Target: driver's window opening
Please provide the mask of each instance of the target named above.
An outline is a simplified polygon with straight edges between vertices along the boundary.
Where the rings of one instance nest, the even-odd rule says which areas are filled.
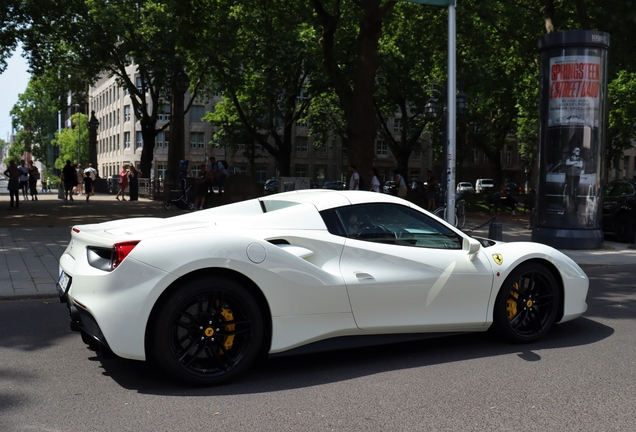
[[[405,206],[390,204],[362,204],[336,209],[336,213],[344,232],[333,234],[345,236],[352,239],[395,245],[427,248],[462,249],[462,238],[458,234],[439,222],[420,212]]]

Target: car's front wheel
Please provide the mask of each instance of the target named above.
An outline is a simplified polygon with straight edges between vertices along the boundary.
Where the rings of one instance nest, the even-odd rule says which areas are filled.
[[[259,307],[249,292],[237,282],[224,277],[213,277],[209,276],[190,281],[177,288],[161,305],[152,323],[150,349],[152,358],[169,374],[178,381],[193,385],[212,386],[231,380],[245,371],[253,362],[259,352],[263,337],[263,319]]]
[[[554,324],[561,298],[559,287],[552,273],[543,265],[539,263],[525,263],[516,268],[505,281],[496,299],[493,320],[494,328],[506,339],[513,342],[531,342],[543,336]]]

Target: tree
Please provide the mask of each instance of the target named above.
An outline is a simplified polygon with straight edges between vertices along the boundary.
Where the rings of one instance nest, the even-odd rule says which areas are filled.
[[[32,154],[35,160],[41,161],[45,166],[50,168],[52,163],[49,159],[49,150],[51,141],[56,130],[58,104],[58,100],[49,93],[44,82],[37,78],[31,78],[26,90],[18,96],[18,101],[13,107],[10,113],[13,119],[13,126],[18,132],[16,141],[23,145],[24,149]]]
[[[87,126],[88,116],[81,113],[76,113],[71,116],[71,121],[74,127],[61,129],[61,132],[56,132],[53,144],[59,146],[59,157],[54,161],[55,168],[62,170],[65,165],[67,160],[71,160],[74,164],[78,158],[78,141],[80,149],[80,159],[84,161],[88,160],[89,151],[88,148],[88,136],[89,134]]]
[[[16,47],[25,17],[23,13],[24,2],[17,0],[4,0],[0,6],[0,74],[4,71],[7,65],[6,60],[12,53]]]
[[[222,52],[206,57],[214,83],[223,93],[225,100],[216,105],[214,112],[207,114],[206,119],[220,128],[216,139],[224,139],[225,144],[234,143],[234,139],[246,140],[248,153],[253,153],[253,143],[258,143],[275,158],[282,176],[290,176],[291,151],[294,147],[293,130],[295,123],[306,114],[310,101],[310,81],[318,70],[318,60],[315,49],[311,42],[315,36],[313,30],[307,23],[312,11],[301,1],[247,1],[236,2],[225,26],[235,26],[238,30],[235,38],[226,41],[232,43]]]
[[[177,54],[185,52],[190,36],[188,19],[201,12],[201,6],[190,8],[188,2],[169,0],[146,1],[122,0],[115,2],[104,0],[91,1],[57,0],[42,0],[31,4],[29,31],[25,33],[24,48],[28,53],[32,69],[38,75],[48,72],[59,77],[63,82],[81,84],[73,89],[76,95],[82,93],[103,74],[116,77],[118,84],[127,91],[131,98],[135,118],[139,120],[143,139],[143,148],[141,158],[141,170],[146,173],[150,172],[156,135],[159,131],[156,126],[158,109],[163,106],[168,78],[184,57]],[[133,64],[136,69],[133,77],[129,76],[127,68]]]
[[[422,139],[422,134],[428,126],[432,129],[442,129],[441,125],[430,125],[424,115],[424,108],[430,96],[428,87],[435,82],[444,82],[446,73],[442,70],[441,63],[446,59],[446,34],[436,30],[445,25],[448,17],[442,10],[409,3],[398,3],[385,21],[383,36],[380,42],[378,58],[377,83],[374,102],[379,128],[379,134],[387,143],[396,160],[398,167],[406,178],[409,174],[409,158],[414,151],[424,150],[425,146]],[[443,144],[442,139],[436,139],[432,143],[439,154]],[[387,124],[393,117],[397,124],[392,131]],[[399,133],[399,139],[394,138],[394,131]]]
[[[382,24],[385,17],[395,5],[395,1],[372,0],[363,0],[350,3],[339,0],[329,2],[324,0],[310,0],[317,17],[317,23],[322,32],[318,42],[322,50],[322,62],[325,73],[339,99],[346,123],[349,163],[357,166],[359,172],[369,172],[374,158],[374,145],[377,134],[373,97],[375,89],[379,39],[382,33]]]

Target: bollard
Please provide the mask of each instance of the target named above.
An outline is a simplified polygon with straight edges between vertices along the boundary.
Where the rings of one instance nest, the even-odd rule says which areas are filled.
[[[502,241],[502,226],[501,222],[498,221],[496,217],[493,217],[490,224],[488,238],[497,241]]]

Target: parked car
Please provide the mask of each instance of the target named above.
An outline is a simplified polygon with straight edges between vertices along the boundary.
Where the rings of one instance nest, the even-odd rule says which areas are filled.
[[[475,190],[473,186],[470,182],[459,182],[456,187],[456,191],[458,194],[467,193],[473,193],[476,191]]]
[[[387,181],[383,184],[382,191],[383,193],[392,195],[397,196],[397,188],[395,184],[395,181]]]
[[[196,386],[221,384],[245,374],[264,354],[279,355],[343,347],[342,338],[378,344],[419,333],[423,338],[433,333],[484,332],[491,329],[502,338],[515,343],[536,341],[550,332],[553,325],[578,318],[587,310],[588,276],[572,259],[550,247],[539,243],[504,243],[472,237],[398,197],[362,191],[302,190],[249,200],[169,218],[131,218],[72,227],[69,244],[60,258],[56,289],[70,316],[70,326],[92,350],[138,361],[151,361],[173,379]],[[582,336],[585,330],[578,326],[559,335],[560,340]],[[285,378],[285,371],[274,372]]]
[[[270,179],[265,182],[265,183],[263,191],[265,195],[277,193],[279,190],[279,183],[278,179]]]
[[[515,195],[519,194],[520,193],[520,189],[517,183],[513,182],[505,182],[504,185],[507,191],[512,194]]]
[[[634,242],[636,231],[636,180],[625,179],[610,182],[605,188],[603,192],[602,226],[603,231],[613,233],[618,241],[623,242]]]
[[[475,189],[476,193],[483,194],[493,193],[494,191],[494,183],[493,179],[478,179],[475,185]]]
[[[341,181],[333,180],[335,181],[325,181],[323,184],[322,188],[326,189],[337,190],[344,190],[345,188],[345,182]]]

